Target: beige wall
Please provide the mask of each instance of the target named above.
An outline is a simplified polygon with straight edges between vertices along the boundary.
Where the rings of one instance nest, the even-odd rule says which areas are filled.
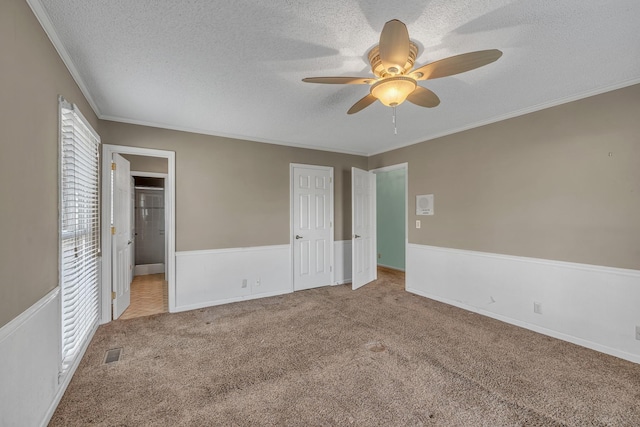
[[[297,163],[330,166],[334,167],[335,189],[335,240],[350,239],[351,232],[350,167],[367,168],[367,157],[275,145],[105,121],[100,121],[99,130],[103,143],[176,151],[176,247],[178,251],[286,244],[290,241],[289,163]]]
[[[409,242],[421,244],[634,269],[640,269],[640,84],[622,89],[374,156],[369,159],[369,169],[405,162],[409,163]],[[435,194],[435,216],[415,216],[415,195]],[[415,229],[415,219],[422,220],[422,229]]]
[[[640,84],[369,158],[265,144],[103,121],[99,122],[24,0],[0,1],[0,142],[1,234],[3,241],[0,251],[0,327],[35,303],[58,285],[58,94],[77,104],[105,143],[176,151],[177,168],[177,250],[190,250],[289,243],[289,166],[291,162],[333,166],[335,170],[335,239],[350,239],[350,166],[374,168],[404,162],[409,162],[410,226],[415,223],[415,194],[435,193],[435,217],[420,217],[423,223],[421,230],[410,227],[409,241],[415,243],[628,268],[640,269]]]
[[[0,170],[0,193],[2,198],[0,212],[0,234],[3,242],[0,248],[0,327],[32,305],[58,285],[58,94],[63,95],[68,101],[78,104],[83,114],[95,127],[97,119],[27,4],[25,0],[1,0],[0,6],[0,156],[2,163]]]
[[[162,173],[168,173],[168,159],[164,158],[126,154],[122,156],[130,162],[130,170],[133,171],[143,172]]]

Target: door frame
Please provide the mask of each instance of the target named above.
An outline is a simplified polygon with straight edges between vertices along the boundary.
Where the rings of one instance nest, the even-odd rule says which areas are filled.
[[[335,285],[335,248],[335,222],[334,199],[335,185],[334,168],[330,166],[309,165],[309,164],[290,163],[290,224],[289,228],[290,234],[290,266],[291,288],[291,292],[295,291],[294,251],[294,168],[298,167],[300,168],[317,169],[330,172],[331,181],[330,202],[330,212],[331,230],[330,247],[331,283],[328,285]]]
[[[165,181],[165,217],[166,221],[165,230],[168,256],[166,260],[167,266],[168,300],[169,312],[174,312],[176,304],[175,297],[175,218],[175,152],[163,150],[103,144],[102,148],[101,197],[101,212],[102,216],[101,233],[101,248],[102,252],[101,275],[101,319],[100,323],[104,324],[112,321],[111,297],[112,285],[111,269],[112,265],[111,215],[112,206],[111,201],[112,184],[111,179],[111,164],[114,153],[164,158],[168,160],[168,172]]]
[[[407,266],[406,259],[408,251],[408,244],[409,214],[409,202],[408,179],[409,173],[408,166],[408,162],[377,168],[370,171],[376,174],[382,172],[387,172],[391,171],[405,169],[405,181],[404,185],[405,199],[405,233],[404,237],[405,245],[405,276],[407,273]],[[405,281],[405,290],[406,288],[406,279]],[[376,217],[377,215],[377,207],[376,209]],[[376,239],[377,237],[377,229],[376,231]],[[376,258],[377,261],[377,255]]]

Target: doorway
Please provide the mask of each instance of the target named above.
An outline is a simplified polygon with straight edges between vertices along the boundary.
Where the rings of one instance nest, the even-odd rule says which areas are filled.
[[[404,281],[404,275],[406,264],[406,257],[408,241],[408,164],[404,163],[374,170],[376,177],[376,208],[377,228],[376,232],[377,252],[377,264],[379,271],[384,272]]]
[[[386,171],[379,171],[376,175],[377,183],[376,187],[377,237],[377,266],[400,271],[405,271],[405,244],[406,222],[406,201],[405,190],[406,170],[402,168]]]
[[[170,151],[111,145],[104,144],[103,148],[102,171],[102,211],[104,220],[102,224],[102,301],[101,306],[102,316],[101,323],[107,323],[125,311],[128,298],[124,298],[120,301],[119,293],[121,289],[128,288],[136,271],[134,267],[138,262],[133,254],[136,250],[135,235],[135,227],[129,225],[135,218],[133,206],[127,213],[118,215],[113,206],[114,178],[118,174],[112,167],[113,158],[127,158],[127,179],[131,184],[128,191],[128,197],[132,204],[136,204],[135,191],[135,180],[130,177],[152,178],[161,179],[163,186],[162,190],[149,190],[160,192],[163,206],[162,213],[162,221],[157,220],[158,212],[154,212],[157,225],[162,224],[163,228],[157,228],[158,235],[162,230],[163,236],[154,236],[162,240],[161,258],[163,262],[156,262],[144,264],[143,270],[138,269],[138,273],[148,272],[153,274],[136,276],[136,278],[157,275],[156,279],[166,280],[165,300],[168,311],[172,312],[175,308],[175,153]],[[112,235],[113,231],[127,229],[132,255],[125,260],[112,254],[114,245]],[[125,274],[114,274],[122,270],[123,262],[127,265],[129,272],[126,287],[118,283]],[[162,159],[165,170],[155,172],[149,164],[158,161]],[[116,224],[117,220],[128,216],[125,226]],[[154,260],[160,258],[156,247]],[[161,197],[153,197],[155,206]],[[116,312],[117,303],[120,303]]]
[[[133,275],[131,285],[130,306],[121,314],[120,319],[129,319],[168,312],[168,285],[166,279],[166,267],[165,198],[165,185],[167,166],[167,159],[132,156],[123,156],[131,162],[131,177],[133,181],[132,202],[132,255]],[[160,172],[145,172],[149,169],[162,171]]]
[[[134,181],[133,198],[133,219],[132,223],[134,248],[133,253],[134,276],[139,276],[162,273],[166,275],[165,260],[166,237],[165,228],[165,178],[158,176],[148,176],[143,172],[131,172]]]

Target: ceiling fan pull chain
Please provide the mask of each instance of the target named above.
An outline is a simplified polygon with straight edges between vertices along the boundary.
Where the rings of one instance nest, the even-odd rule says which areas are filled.
[[[397,135],[397,131],[396,114],[396,108],[394,105],[393,110],[393,116],[392,121],[394,125],[394,135]]]

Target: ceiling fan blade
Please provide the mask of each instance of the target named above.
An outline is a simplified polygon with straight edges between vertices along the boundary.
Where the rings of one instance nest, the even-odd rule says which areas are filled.
[[[502,51],[495,49],[486,50],[471,52],[446,58],[423,66],[413,71],[411,74],[417,80],[422,80],[433,79],[450,76],[472,70],[494,62],[502,56]]]
[[[380,59],[385,69],[392,74],[397,74],[403,71],[409,57],[410,51],[410,41],[408,31],[405,24],[398,20],[390,20],[384,26],[380,38],[379,47]]]
[[[440,104],[440,100],[436,94],[430,90],[420,86],[417,86],[415,90],[407,97],[407,100],[416,105],[430,108],[435,107]]]
[[[376,80],[372,78],[348,77],[311,77],[309,78],[305,78],[301,81],[309,83],[335,84],[369,84]]]
[[[353,114],[358,112],[367,107],[376,101],[377,101],[377,98],[370,94],[368,94],[368,95],[361,99],[357,102],[348,110],[347,114]]]

